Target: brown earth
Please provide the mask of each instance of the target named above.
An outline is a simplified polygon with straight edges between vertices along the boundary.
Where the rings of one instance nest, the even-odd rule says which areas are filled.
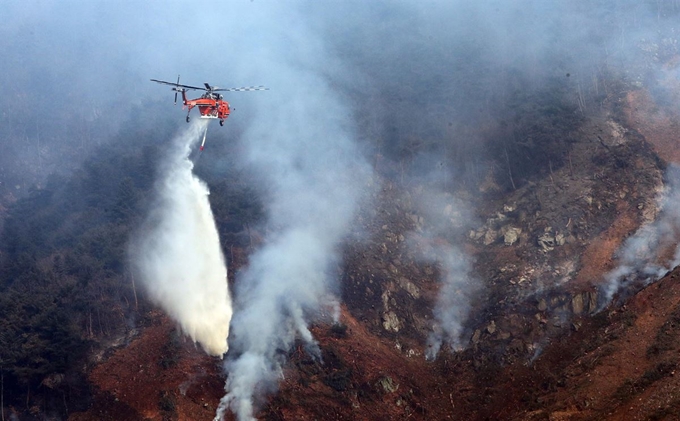
[[[597,237],[587,246],[581,259],[582,267],[574,281],[574,286],[579,287],[589,285],[595,280],[602,279],[604,275],[615,267],[615,263],[612,257],[621,244],[622,240],[636,230],[638,226],[633,208],[629,206],[624,206],[624,209],[614,222],[607,230]]]
[[[179,333],[170,320],[158,313],[153,313],[149,326],[126,346],[111,351],[90,373],[90,380],[94,388],[94,404],[87,412],[70,414],[69,420],[79,421],[130,420],[208,420],[213,418],[217,404],[223,393],[224,378],[221,372],[219,359],[210,357]]]
[[[663,107],[658,105],[650,93],[645,90],[639,89],[629,92],[626,96],[624,110],[628,126],[636,130],[647,139],[661,159],[668,163],[680,163],[680,139],[678,135],[680,128],[679,120],[680,114],[676,105]],[[662,86],[668,92],[674,92],[673,99],[678,99],[677,93],[680,92],[677,80],[662,80]]]

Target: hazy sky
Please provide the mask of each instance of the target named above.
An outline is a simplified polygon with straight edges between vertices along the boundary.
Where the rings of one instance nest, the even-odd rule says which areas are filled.
[[[427,104],[446,101],[464,116],[472,103],[482,101],[508,71],[531,75],[537,82],[546,76],[570,72],[575,78],[603,65],[602,58],[608,55],[610,66],[645,53],[644,43],[669,37],[679,7],[676,1],[611,0],[557,1],[420,1],[402,0],[367,2],[357,1],[298,1],[236,0],[208,3],[161,1],[6,0],[0,3],[0,60],[4,64],[0,79],[3,132],[11,131],[10,144],[18,134],[16,126],[32,126],[19,134],[33,138],[37,126],[67,136],[65,120],[91,121],[104,118],[98,126],[112,131],[142,100],[163,101],[163,111],[183,116],[172,104],[169,88],[148,82],[150,78],[173,80],[181,73],[183,83],[234,86],[261,84],[276,88],[266,95],[234,94],[229,96],[237,110],[231,124],[242,124],[249,114],[240,114],[238,105],[265,98],[285,111],[295,92],[305,90],[304,84],[292,87],[280,69],[280,60],[294,57],[297,68],[332,79],[339,91],[355,94],[351,110],[378,116],[394,110],[405,111],[398,118],[409,122],[400,129],[425,130],[414,116],[438,114],[439,108],[428,108]],[[379,95],[390,95],[414,106],[371,103]],[[658,51],[673,47],[656,42]]]

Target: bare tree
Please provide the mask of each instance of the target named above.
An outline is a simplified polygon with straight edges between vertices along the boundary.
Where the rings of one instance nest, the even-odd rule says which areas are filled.
[[[0,420],[5,421],[4,410],[4,373],[3,368],[0,364]]]

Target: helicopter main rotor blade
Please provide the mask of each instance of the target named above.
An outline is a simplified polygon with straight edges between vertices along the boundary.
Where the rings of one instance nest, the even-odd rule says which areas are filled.
[[[188,85],[184,85],[176,83],[158,80],[154,79],[149,79],[154,82],[171,86],[175,88],[180,88],[195,90],[206,90],[205,88],[192,86]]]
[[[252,86],[250,87],[228,88],[213,89],[212,91],[214,92],[221,91],[229,91],[233,92],[244,91],[252,91],[269,90],[269,88],[262,86]]]
[[[231,92],[254,91],[269,90],[269,88],[262,86],[255,86],[232,88],[219,88],[212,86],[204,82],[205,88],[188,85],[184,85],[177,83],[153,79],[151,81],[162,84],[168,85],[173,87],[176,92],[183,90],[201,90],[209,92]]]

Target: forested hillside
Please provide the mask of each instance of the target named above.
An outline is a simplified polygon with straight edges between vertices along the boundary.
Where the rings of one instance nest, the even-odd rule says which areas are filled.
[[[129,270],[127,244],[150,204],[155,177],[176,125],[171,123],[152,125],[143,118],[136,118],[69,175],[52,175],[42,187],[35,188],[7,207],[1,254],[2,291],[0,295],[2,367],[6,402],[17,405],[26,399],[42,408],[60,413],[86,408],[90,392],[85,376],[93,354],[114,344],[124,343],[136,334],[152,308]],[[545,90],[531,92],[521,86],[508,96],[514,100],[496,111],[504,117],[491,128],[475,133],[489,157],[473,166],[465,166],[453,176],[464,184],[449,184],[452,193],[462,186],[472,187],[490,176],[498,182],[498,188],[487,192],[494,198],[561,168],[567,160],[571,133],[576,132],[583,118],[566,87],[568,79],[558,79]],[[203,155],[194,155],[197,173],[209,183],[211,190],[210,200],[229,264],[234,269],[245,263],[246,250],[257,246],[264,227],[258,227],[262,212],[254,177],[224,156],[208,149]],[[448,150],[448,138],[411,137],[412,149],[403,149],[397,141],[394,147],[375,152],[378,173],[391,183],[409,182],[413,173],[421,172],[419,156]],[[457,163],[469,159],[463,150],[446,156],[441,165],[461,168]],[[217,132],[211,140],[216,150],[229,151],[224,139]]]
[[[3,377],[5,405],[36,401],[41,408],[48,409],[53,405],[43,399],[54,398],[57,413],[65,410],[64,398],[72,411],[87,402],[88,388],[85,378],[93,354],[114,344],[119,344],[145,324],[146,313],[152,308],[129,270],[128,244],[133,231],[138,227],[149,204],[159,161],[165,154],[175,126],[172,122],[157,126],[132,120],[121,132],[95,151],[80,167],[65,175],[54,174],[40,187],[35,187],[7,207],[0,246],[0,365]],[[213,208],[228,246],[247,246],[250,240],[245,227],[257,221],[259,212],[255,195],[235,177],[216,179],[213,172]],[[211,171],[203,171],[205,177],[211,178]]]

